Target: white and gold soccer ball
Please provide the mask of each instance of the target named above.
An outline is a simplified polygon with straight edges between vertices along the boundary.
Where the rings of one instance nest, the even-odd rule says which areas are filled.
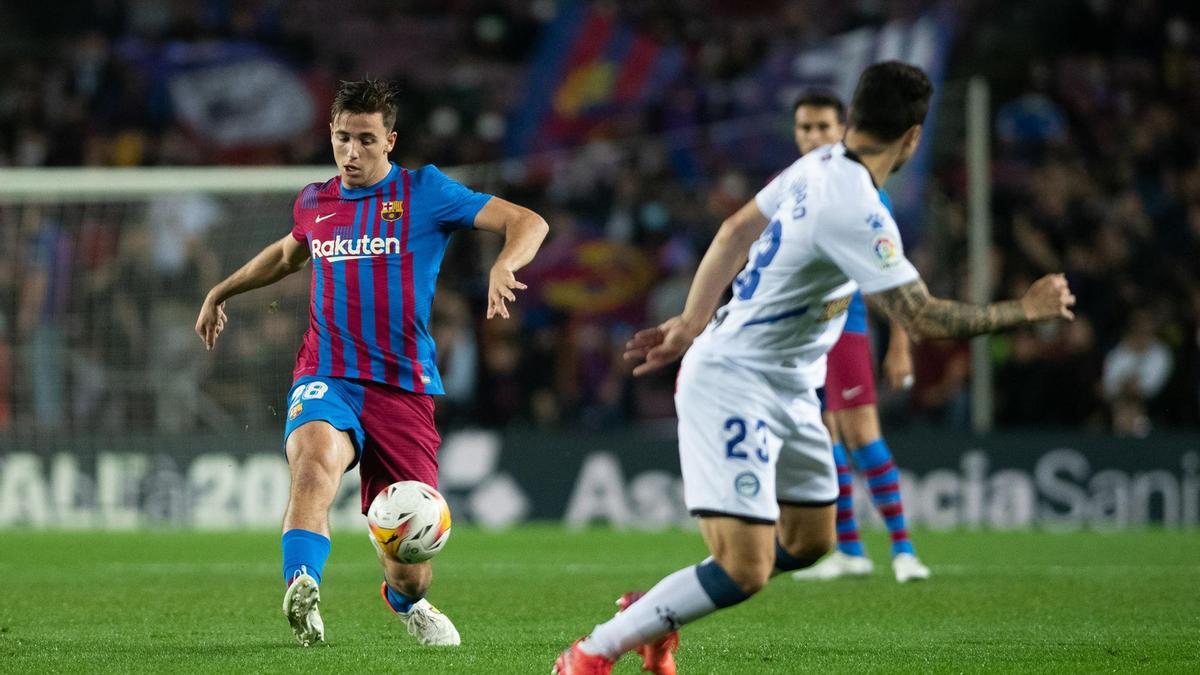
[[[371,540],[379,554],[405,564],[419,563],[430,559],[443,549],[449,537],[451,528],[451,514],[445,499],[435,488],[418,481],[402,481],[390,485],[375,497],[368,510],[367,517]]]

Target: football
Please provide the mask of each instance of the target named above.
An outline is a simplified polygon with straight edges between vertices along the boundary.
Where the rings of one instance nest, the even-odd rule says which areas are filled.
[[[419,563],[430,559],[443,549],[449,537],[451,528],[451,514],[445,499],[435,488],[418,481],[404,481],[391,484],[374,498],[367,514],[368,525],[372,542],[379,554],[405,564]]]

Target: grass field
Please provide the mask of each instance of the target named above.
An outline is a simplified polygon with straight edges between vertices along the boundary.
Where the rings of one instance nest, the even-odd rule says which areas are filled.
[[[497,534],[459,528],[437,563],[437,580],[429,597],[455,620],[465,644],[459,649],[418,648],[376,594],[380,577],[366,536],[348,532],[337,535],[322,591],[328,645],[307,650],[296,645],[279,609],[282,590],[277,535],[270,533],[0,533],[0,672],[307,672],[548,673],[555,653],[613,611],[612,601],[624,590],[648,587],[666,573],[702,558],[704,552],[697,533],[567,532],[548,526]],[[1200,672],[1200,533],[1145,531],[1128,533],[918,533],[916,540],[935,577],[925,584],[896,585],[885,562],[869,580],[801,584],[782,576],[751,601],[685,628],[679,661],[681,673],[916,672]],[[626,657],[615,672],[640,673],[635,657]],[[881,537],[867,541],[878,562],[887,549]]]

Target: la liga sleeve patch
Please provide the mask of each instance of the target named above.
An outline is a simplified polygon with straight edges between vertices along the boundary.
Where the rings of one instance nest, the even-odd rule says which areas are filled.
[[[872,245],[873,252],[881,269],[889,269],[896,266],[903,258],[900,247],[896,240],[891,235],[884,233],[880,233],[874,239]]]

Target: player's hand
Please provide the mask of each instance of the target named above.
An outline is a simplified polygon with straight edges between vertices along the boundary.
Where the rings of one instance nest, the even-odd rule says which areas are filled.
[[[202,307],[194,329],[205,344],[207,350],[212,350],[219,335],[223,330],[228,320],[224,310],[224,303],[216,303],[206,298]]]
[[[883,363],[883,370],[889,386],[894,390],[910,389],[913,384],[913,365],[910,349],[898,349],[888,348]]]
[[[1076,299],[1070,290],[1064,274],[1050,274],[1039,279],[1031,285],[1021,300],[1022,307],[1028,321],[1041,321],[1058,318],[1073,320],[1075,314],[1069,309],[1075,305]]]
[[[626,360],[644,360],[633,371],[633,376],[640,376],[680,359],[701,331],[686,323],[681,316],[676,316],[653,328],[638,331],[626,344],[626,349],[623,355]]]
[[[492,319],[496,314],[506,319],[510,318],[506,305],[506,301],[511,302],[517,301],[513,290],[526,290],[528,286],[516,280],[512,271],[500,265],[494,265],[491,270],[489,276],[488,307],[487,305],[486,319]]]

